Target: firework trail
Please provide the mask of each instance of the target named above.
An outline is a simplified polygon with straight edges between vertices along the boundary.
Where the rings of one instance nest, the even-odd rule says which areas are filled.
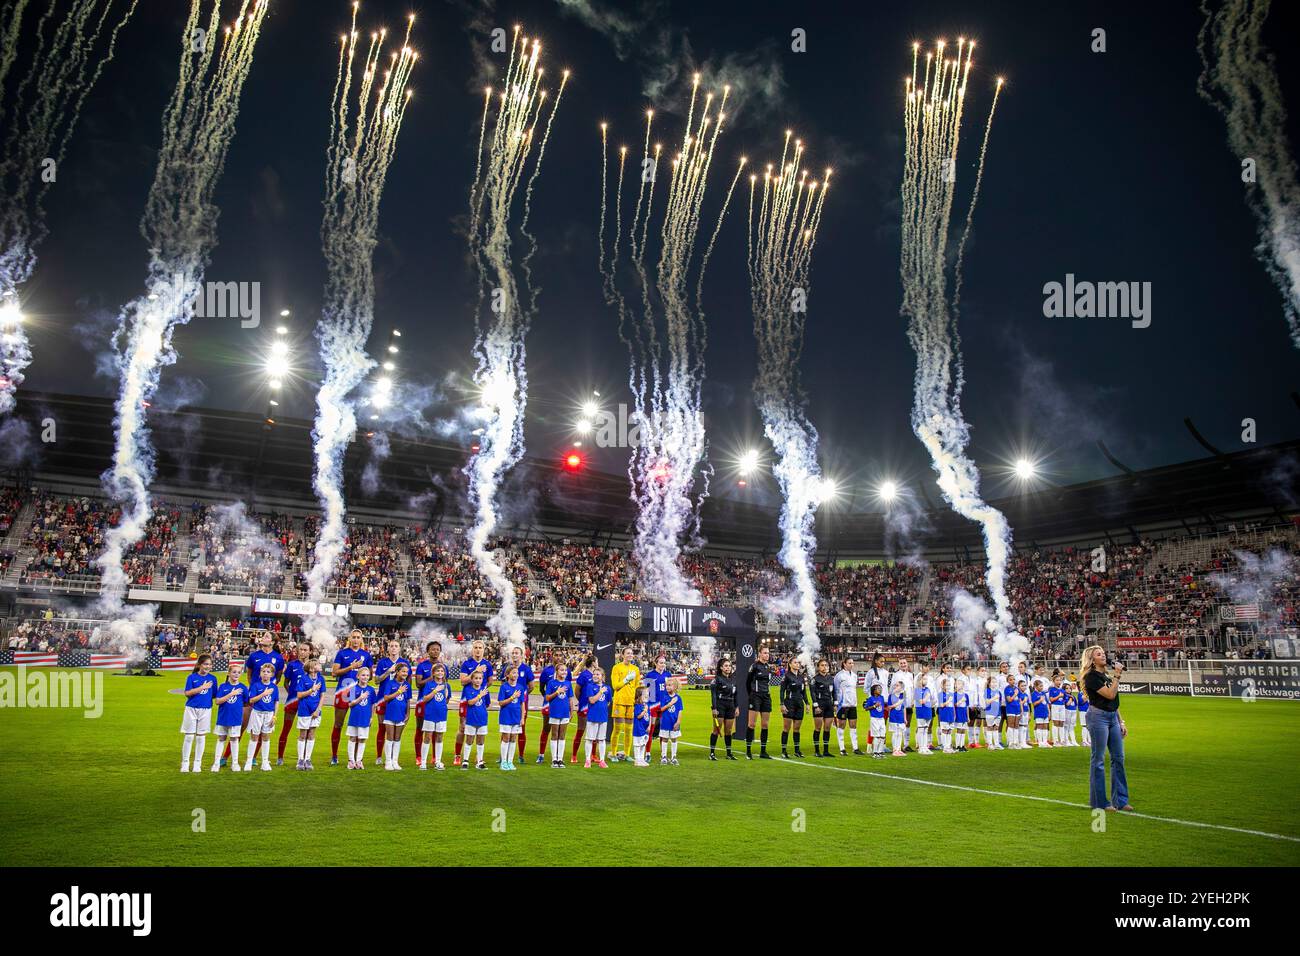
[[[1003,514],[981,499],[978,470],[966,454],[970,431],[961,411],[962,376],[955,303],[948,298],[945,256],[956,181],[956,159],[974,43],[959,39],[955,57],[945,57],[945,43],[925,55],[923,73],[919,61],[919,44],[913,46],[913,70],[905,85],[905,162],[902,189],[902,235],[900,272],[903,288],[902,314],[909,319],[908,337],[917,355],[912,428],[929,453],[943,496],[958,513],[982,525],[987,561],[986,579],[994,607],[994,617],[985,624],[997,656],[1014,657],[1028,651],[1028,643],[1015,629],[1006,586],[1006,569],[1012,546],[1011,529]],[[973,215],[974,195],[958,247],[963,250]],[[990,125],[1002,83],[999,79],[988,119]],[[982,175],[984,151],[979,161]]]
[[[211,200],[233,135],[243,87],[267,9],[267,0],[244,0],[233,23],[221,30],[219,2],[213,2],[205,27],[201,26],[201,0],[192,0],[182,36],[178,81],[164,113],[162,143],[141,226],[151,253],[145,293],[124,307],[113,340],[120,380],[116,406],[114,462],[102,477],[107,492],[123,506],[120,521],[105,534],[105,551],[95,560],[101,571],[101,612],[116,622],[102,638],[118,644],[139,635],[139,623],[152,619],[152,605],[129,610],[122,604],[129,584],[121,564],[129,548],[139,541],[152,512],[148,492],[156,462],[146,415],[163,368],[177,361],[171,340],[176,327],[188,323],[216,237],[217,210]]]
[[[64,4],[48,2],[25,31],[23,22],[28,0],[13,0],[0,24],[0,122],[7,128],[0,150],[0,417],[12,411],[17,391],[32,357],[23,322],[19,292],[34,271],[37,246],[45,235],[43,197],[62,160],[85,98],[114,52],[117,34],[134,12],[138,0],[76,0]],[[7,82],[21,44],[34,50],[30,70],[10,91]],[[114,19],[103,44],[99,40]],[[120,19],[111,16],[116,5]],[[63,7],[62,21],[56,18]]]
[[[755,396],[767,436],[777,455],[773,471],[782,493],[780,561],[790,572],[792,602],[798,613],[800,657],[810,669],[820,648],[817,626],[817,597],[813,577],[813,557],[816,545],[814,529],[815,511],[827,492],[817,461],[818,433],[809,420],[798,366],[803,347],[811,258],[832,170],[826,169],[820,184],[802,168],[804,145],[787,131],[778,167],[767,166],[760,187],[757,173],[750,176],[748,258],[758,360]]]
[[[474,414],[483,430],[477,451],[465,466],[474,521],[469,537],[470,552],[502,604],[487,624],[505,643],[523,643],[526,628],[518,614],[514,584],[487,544],[499,520],[497,493],[505,472],[520,460],[524,451],[523,429],[527,392],[525,340],[537,297],[527,265],[536,246],[527,231],[532,191],[540,170],[551,128],[570,73],[564,70],[549,112],[543,116],[549,93],[542,87],[543,69],[539,64],[541,44],[522,35],[516,26],[502,89],[486,88],[470,202],[469,246],[480,278],[474,380],[480,395]],[[527,246],[519,279],[512,260],[512,217],[518,217],[518,229]],[[537,147],[520,207],[516,212],[519,188]],[[491,313],[485,323],[481,318],[485,301]]]
[[[1198,81],[1198,93],[1224,115],[1230,148],[1241,159],[1254,159],[1257,180],[1247,187],[1247,204],[1257,220],[1259,239],[1255,252],[1283,297],[1283,306],[1293,345],[1300,349],[1300,191],[1296,163],[1288,148],[1286,111],[1272,54],[1263,45],[1262,32],[1270,7],[1270,0],[1229,0],[1215,13],[1206,2],[1201,5],[1206,19],[1197,40],[1204,69]]]
[[[630,352],[630,386],[641,440],[632,448],[629,465],[631,496],[638,510],[633,546],[640,590],[653,599],[682,604],[701,604],[701,596],[678,564],[683,545],[699,546],[699,508],[708,492],[707,446],[701,406],[701,391],[707,335],[701,303],[704,272],[746,160],[741,159],[702,255],[697,247],[705,194],[717,140],[725,124],[729,86],[716,103],[713,92],[701,97],[696,74],[681,142],[671,160],[661,214],[654,207],[664,149],[652,140],[653,109],[647,111],[642,155],[635,174],[640,181],[629,227],[624,233],[623,202],[627,149],[621,148],[616,184],[613,241],[607,255],[604,235],[608,212],[608,194],[602,190],[600,260],[606,300],[618,313],[620,334]],[[651,221],[660,214],[658,258],[648,267]],[[602,184],[608,186],[607,128],[602,125]],[[625,295],[619,284],[620,263],[636,291]],[[698,649],[707,662],[712,656],[712,642]]]
[[[380,202],[410,94],[407,84],[418,55],[409,45],[414,16],[409,17],[401,48],[385,54],[386,31],[371,32],[363,53],[356,23],[358,4],[353,4],[352,30],[340,36],[338,67],[331,102],[331,127],[327,154],[322,247],[328,270],[321,316],[316,331],[324,367],[313,431],[313,485],[324,516],[306,577],[309,601],[323,601],[346,539],[342,474],[344,453],[358,430],[353,394],[376,364],[365,349],[373,325],[375,292],[373,266]],[[347,623],[335,618],[312,616],[304,620],[304,629],[320,650],[334,644],[334,629]]]

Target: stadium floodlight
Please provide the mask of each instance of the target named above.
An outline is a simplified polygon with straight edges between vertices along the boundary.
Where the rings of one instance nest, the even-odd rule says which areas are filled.
[[[268,386],[273,390],[278,391],[282,386],[282,380],[278,378],[273,378],[268,381]]]
[[[891,480],[886,480],[879,485],[878,490],[878,496],[882,502],[888,503],[894,501],[898,495],[898,488],[895,482]]]
[[[593,400],[589,400],[582,405],[583,414],[589,419],[595,418],[599,411],[599,405]]]
[[[378,391],[372,395],[371,404],[378,409],[386,409],[391,403],[391,397],[386,392]],[[372,415],[372,419],[378,416]]]
[[[287,308],[283,308],[279,313],[280,317],[286,318],[290,316],[292,311]]]
[[[7,332],[15,330],[23,323],[25,317],[16,301],[9,301],[0,307],[0,330]]]
[[[832,501],[838,496],[838,484],[834,479],[827,477],[823,477],[820,482],[820,499],[823,501]]]
[[[749,449],[741,456],[739,464],[739,470],[742,475],[750,475],[759,467],[760,459],[760,452],[756,449]]]
[[[395,363],[391,361],[385,361],[382,366],[385,371],[394,371],[396,367]]]
[[[589,434],[593,429],[593,424],[591,420],[587,418],[581,418],[575,424],[575,429],[580,434]]]
[[[398,346],[390,344],[388,347],[388,352],[391,354],[397,354],[399,351]]]
[[[1035,477],[1037,471],[1037,467],[1036,463],[1026,458],[1018,458],[1014,465],[1014,470],[1017,477],[1022,481],[1028,481]]]

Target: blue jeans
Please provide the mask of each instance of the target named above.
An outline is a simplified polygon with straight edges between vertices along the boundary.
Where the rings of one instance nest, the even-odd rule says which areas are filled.
[[[1090,807],[1095,808],[1104,808],[1112,806],[1118,809],[1128,805],[1129,799],[1124,760],[1124,745],[1119,714],[1093,707],[1088,710],[1086,723],[1091,739],[1090,784]],[[1112,783],[1109,804],[1106,797],[1105,756],[1108,749],[1110,753]]]

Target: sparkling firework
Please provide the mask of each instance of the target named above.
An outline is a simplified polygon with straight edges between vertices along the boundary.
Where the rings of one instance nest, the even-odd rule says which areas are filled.
[[[0,28],[0,123],[6,127],[0,152],[0,417],[10,412],[32,356],[24,325],[19,291],[34,271],[37,245],[44,237],[43,197],[57,173],[85,98],[114,52],[117,34],[135,10],[138,0],[74,0],[70,3],[46,2],[42,13],[31,12],[29,25],[23,22],[28,0],[16,0],[8,6]],[[29,73],[10,90],[7,83],[21,43],[35,49]]]
[[[1254,161],[1254,180],[1246,186],[1247,202],[1258,223],[1259,241],[1255,251],[1283,298],[1283,307],[1293,345],[1300,349],[1300,184],[1295,161],[1288,148],[1286,111],[1273,58],[1263,44],[1262,32],[1270,7],[1269,0],[1227,0],[1218,12],[1211,12],[1208,4],[1201,5],[1206,20],[1199,37],[1203,69],[1198,86],[1198,92],[1221,112],[1227,125],[1229,146],[1239,158]]]
[[[773,472],[782,491],[780,559],[791,575],[791,601],[798,614],[800,657],[810,669],[821,646],[817,626],[817,598],[812,571],[815,544],[814,513],[827,492],[817,461],[817,431],[808,419],[798,366],[803,347],[811,260],[832,171],[828,167],[819,183],[803,169],[804,145],[787,131],[779,165],[750,176],[748,258],[758,360],[755,395],[767,436],[777,454]]]
[[[188,323],[216,237],[217,211],[211,199],[233,136],[243,88],[269,0],[244,0],[233,23],[221,29],[219,2],[214,2],[204,28],[200,0],[191,0],[187,22],[181,36],[179,79],[164,114],[162,143],[141,226],[151,254],[145,293],[124,307],[113,340],[120,380],[115,419],[116,432],[113,463],[102,479],[107,492],[122,504],[120,523],[106,532],[104,552],[95,560],[101,571],[101,612],[115,623],[96,638],[115,645],[132,644],[153,615],[153,606],[123,607],[128,581],[121,564],[126,553],[142,536],[152,512],[148,490],[154,474],[155,456],[146,416],[163,368],[177,361],[171,340],[176,327]]]
[[[474,519],[468,545],[479,569],[501,601],[500,609],[487,622],[493,633],[509,644],[523,644],[526,630],[517,610],[513,583],[487,544],[499,520],[497,493],[505,472],[520,460],[524,452],[524,414],[527,398],[525,339],[533,313],[536,295],[527,265],[535,247],[527,230],[533,188],[540,171],[549,134],[570,73],[564,70],[553,100],[543,86],[539,41],[525,37],[516,26],[502,89],[485,88],[474,179],[470,192],[470,247],[479,276],[478,330],[474,350],[479,401],[475,412],[482,428],[478,450],[465,467]],[[519,232],[528,246],[517,277],[512,259],[512,222],[517,218]],[[520,207],[516,210],[519,188],[537,147]],[[491,314],[482,321],[485,302]]]
[[[977,200],[992,121],[1002,83],[998,80],[988,118],[975,186],[958,249],[951,302],[949,298],[945,256],[956,183],[956,161],[974,43],[959,39],[954,57],[945,56],[945,42],[925,55],[922,69],[918,44],[913,47],[913,73],[905,82],[905,165],[901,192],[902,206],[901,276],[903,288],[902,314],[909,319],[908,337],[917,355],[912,428],[929,452],[942,494],[958,514],[981,523],[987,556],[986,582],[994,603],[993,618],[985,624],[999,656],[1014,657],[1028,650],[1028,642],[1016,632],[1006,587],[1006,569],[1012,545],[1011,530],[1003,514],[981,499],[978,470],[966,454],[970,432],[961,412],[961,394],[964,383],[957,326],[957,298],[960,288],[961,260]]]
[[[331,131],[327,149],[325,210],[321,233],[327,274],[321,319],[316,331],[324,367],[313,431],[313,486],[324,515],[306,579],[310,601],[323,601],[346,539],[342,472],[344,455],[357,430],[354,393],[375,365],[365,350],[374,319],[373,257],[381,198],[410,95],[407,85],[418,54],[409,46],[414,17],[409,17],[401,48],[385,53],[386,30],[371,33],[363,53],[356,21],[359,5],[354,3],[351,30],[340,37],[338,66],[331,104]],[[337,618],[311,616],[303,626],[319,650],[334,644],[334,628],[345,624]]]
[[[701,96],[696,75],[681,141],[670,161],[662,213],[656,213],[655,204],[663,147],[652,141],[653,110],[647,110],[642,154],[633,171],[640,181],[629,227],[624,234],[623,201],[627,148],[621,147],[615,189],[613,242],[607,255],[605,245],[609,182],[607,128],[602,124],[602,197],[600,239],[600,263],[607,302],[618,311],[620,334],[630,351],[630,383],[640,438],[630,455],[631,496],[639,508],[633,546],[640,588],[653,599],[684,604],[700,604],[701,596],[679,568],[683,544],[699,545],[699,508],[708,492],[709,471],[701,399],[707,332],[700,298],[708,261],[746,160],[741,159],[702,255],[697,247],[705,194],[717,141],[726,122],[727,86],[717,100],[712,92]],[[658,257],[653,266],[646,265],[651,221],[661,214]],[[638,294],[626,296],[620,287],[620,263]],[[707,660],[713,651],[711,642],[699,649]]]

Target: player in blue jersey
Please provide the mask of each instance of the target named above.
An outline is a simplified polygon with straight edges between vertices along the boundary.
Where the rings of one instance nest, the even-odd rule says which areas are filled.
[[[656,657],[654,667],[643,676],[644,682],[649,685],[648,704],[651,712],[650,739],[646,754],[646,761],[650,761],[650,748],[658,737],[658,717],[660,709],[667,696],[666,683],[670,676],[667,666],[667,658],[661,654]]]
[[[659,718],[661,746],[661,764],[670,764],[676,767],[679,763],[677,756],[678,742],[681,735],[681,718],[684,708],[681,697],[677,694],[678,684],[677,679],[670,677],[665,686],[668,695],[661,708]]]
[[[1065,699],[1067,695],[1063,683],[1063,676],[1058,669],[1052,676],[1052,682],[1046,689],[1051,725],[1051,743],[1055,746],[1065,746]]]
[[[1066,747],[1077,747],[1078,743],[1075,734],[1075,730],[1078,719],[1078,703],[1074,691],[1075,685],[1071,682],[1065,682],[1063,686],[1063,700],[1062,704],[1065,716],[1062,725],[1062,741]]]
[[[881,758],[885,757],[886,733],[886,703],[883,693],[883,689],[880,683],[873,683],[868,689],[868,694],[863,706],[868,714],[872,753],[872,758]]]
[[[551,733],[551,767],[559,769],[564,769],[565,739],[566,729],[570,721],[573,689],[568,679],[568,667],[562,660],[556,663],[554,676],[545,684],[544,697],[549,707],[548,721]]]
[[[1009,676],[1002,692],[1002,707],[1006,722],[1006,733],[1007,749],[1022,749],[1019,726],[1022,708],[1022,702],[1019,691],[1014,678]]]
[[[585,742],[585,757],[584,766],[589,769],[595,756],[598,768],[607,769],[606,757],[606,740],[608,732],[614,691],[609,685],[605,684],[605,674],[601,667],[595,666],[586,690],[587,718],[584,738]]]
[[[186,701],[183,713],[181,732],[183,736],[181,773],[187,772],[201,772],[206,739],[211,729],[211,714],[217,681],[211,673],[212,655],[204,654],[198,658],[195,668],[186,680],[184,691]],[[194,756],[191,765],[191,752]]]
[[[1000,740],[1000,722],[1002,715],[1002,696],[994,682],[996,678],[990,678],[984,690],[984,701],[983,710],[985,725],[985,744],[988,750],[1003,750]]]
[[[637,689],[633,723],[634,767],[650,767],[648,756],[652,719],[649,701],[650,688],[647,683],[642,683]]]
[[[588,654],[581,659],[574,680],[574,704],[576,723],[570,762],[576,764],[579,750],[583,745],[587,720],[587,689],[592,677],[592,669],[595,665],[595,656]]]
[[[248,687],[240,680],[244,664],[236,659],[228,663],[226,680],[217,687],[214,700],[217,710],[216,724],[217,746],[214,752],[214,760],[211,771],[218,772],[224,762],[220,756],[227,748],[231,755],[231,771],[240,771],[239,752],[239,741],[243,731],[242,716]]]
[[[538,689],[542,696],[540,712],[542,726],[539,743],[539,752],[536,759],[536,763],[543,764],[547,752],[550,732],[549,714],[550,710],[549,703],[545,696],[547,684],[555,677],[556,668],[553,657],[549,654],[545,657],[546,663],[538,676]]]
[[[517,681],[522,684],[520,719],[518,723],[519,730],[511,747],[511,765],[514,770],[515,758],[521,754],[526,754],[527,723],[530,707],[530,696],[536,681],[536,676],[532,668],[526,660],[523,648],[516,645],[511,647],[507,663],[515,666],[518,671]]]
[[[261,770],[268,771],[272,770],[269,756],[279,694],[279,689],[275,681],[275,665],[269,660],[261,665],[261,677],[250,684],[247,696],[253,709],[249,724],[249,749],[244,768],[246,772],[251,770],[260,748],[262,757]]]
[[[1090,705],[1085,691],[1076,684],[1075,693],[1078,711],[1078,718],[1080,726],[1080,741],[1082,746],[1087,747],[1091,746],[1090,732],[1087,725],[1087,713]]]
[[[411,689],[409,678],[410,670],[408,663],[398,662],[388,671],[389,675],[380,686],[378,693],[381,710],[381,726],[385,734],[384,752],[383,757],[385,770],[400,771],[399,759],[401,738],[410,713]]]
[[[414,722],[415,729],[414,742],[417,769],[425,769],[425,756],[424,747],[427,735],[423,731],[425,716],[425,707],[426,687],[432,678],[434,667],[440,663],[442,647],[439,641],[429,641],[426,646],[424,659],[417,664],[413,674],[412,685],[412,696],[415,701]]]
[[[524,701],[528,692],[528,686],[520,675],[520,667],[514,663],[508,663],[505,668],[497,697],[499,709],[500,756],[499,765],[501,770],[512,771],[516,769],[513,762],[524,716]]]
[[[970,698],[966,690],[966,681],[958,678],[955,685],[956,689],[954,695],[954,723],[953,727],[954,743],[954,749],[959,752],[967,752],[967,730],[970,706]]]
[[[441,759],[451,697],[451,688],[447,681],[446,666],[441,663],[434,663],[429,681],[424,686],[420,706],[424,715],[420,728],[423,745],[421,759],[417,761],[417,769],[427,769],[429,753],[433,753],[433,769],[440,771],[445,769]]]
[[[1038,747],[1051,747],[1053,743],[1049,740],[1050,708],[1046,684],[1041,678],[1035,680],[1035,686],[1031,694],[1031,699],[1035,728],[1035,742]]]
[[[941,750],[947,755],[955,752],[953,745],[953,726],[955,722],[955,695],[951,678],[943,677],[939,679],[938,708]]]
[[[467,700],[462,692],[470,686],[473,675],[477,673],[480,677],[482,688],[488,688],[494,675],[493,664],[484,657],[486,646],[483,640],[473,640],[470,647],[470,656],[461,662],[459,677],[462,694],[459,713],[460,721],[456,738],[453,766],[461,766],[465,733]]]
[[[300,678],[306,673],[306,665],[312,655],[312,645],[306,641],[301,641],[293,651],[293,657],[286,665],[281,678],[285,703],[282,726],[278,742],[277,766],[282,765],[289,734],[294,725],[299,703],[297,689]]]
[[[298,677],[294,692],[296,722],[299,735],[298,746],[297,770],[314,770],[311,759],[314,750],[315,734],[321,723],[325,691],[325,681],[319,659],[313,657],[307,661],[304,672]],[[286,701],[284,722],[289,723],[289,707]]]
[[[936,701],[935,693],[928,685],[928,676],[923,673],[917,676],[913,696],[914,708],[916,719],[916,752],[920,755],[932,755],[930,736]]]
[[[908,712],[906,686],[902,680],[895,682],[893,691],[888,698],[888,716],[889,728],[893,747],[892,754],[897,757],[904,756],[904,748],[907,743],[907,728]]]
[[[260,679],[262,665],[269,662],[274,666],[273,680],[278,681],[285,668],[285,660],[273,646],[273,640],[270,632],[263,632],[256,638],[254,649],[247,655],[243,669],[250,683]],[[247,731],[252,709],[246,698],[241,727]],[[229,758],[229,744],[226,751],[222,756],[222,764]]]
[[[465,710],[463,731],[466,748],[461,768],[466,770],[470,769],[470,756],[476,751],[474,762],[476,769],[487,770],[484,758],[488,723],[489,702],[491,691],[484,681],[484,671],[477,669],[471,671],[469,684],[464,687],[461,695]]]
[[[381,697],[384,693],[383,688],[387,681],[392,678],[398,665],[404,664],[407,668],[408,680],[412,665],[401,653],[401,645],[397,639],[390,639],[387,643],[385,656],[380,657],[375,666],[372,682],[379,690]],[[386,769],[393,769],[388,766],[386,741],[389,724],[381,719],[376,728],[376,765],[383,763]],[[409,704],[410,695],[408,688],[407,700]]]
[[[338,765],[338,753],[342,729],[349,720],[348,709],[350,705],[348,688],[357,681],[360,671],[364,668],[368,673],[372,673],[373,656],[363,647],[364,635],[360,629],[353,629],[349,634],[346,646],[337,650],[332,664],[331,673],[337,683],[333,706],[334,710],[333,727],[331,738],[332,765]],[[351,749],[352,736],[349,732],[349,754]]]

